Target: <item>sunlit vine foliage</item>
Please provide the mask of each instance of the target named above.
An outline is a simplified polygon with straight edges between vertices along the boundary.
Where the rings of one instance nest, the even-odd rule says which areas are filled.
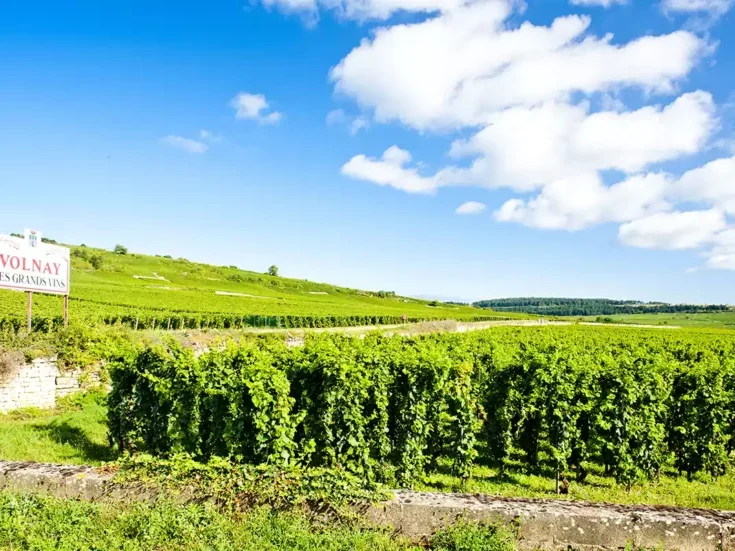
[[[228,345],[198,358],[175,343],[144,349],[120,359],[112,369],[113,389],[110,398],[110,436],[121,449],[142,450],[161,455],[184,451],[199,459],[224,457],[244,463],[340,469],[368,480],[410,486],[447,458],[456,476],[468,478],[479,451],[502,470],[513,455],[533,471],[543,462],[560,476],[584,479],[591,463],[599,464],[620,483],[629,486],[641,480],[656,478],[664,467],[673,468],[689,477],[701,472],[721,476],[728,468],[735,441],[735,339],[725,334],[605,328],[562,328],[501,328],[469,334],[441,334],[410,338],[373,334],[363,338],[334,335],[310,336],[302,347],[289,348],[278,340]]]

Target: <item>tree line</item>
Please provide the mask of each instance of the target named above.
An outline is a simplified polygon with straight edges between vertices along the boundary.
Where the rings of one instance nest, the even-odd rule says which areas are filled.
[[[588,316],[626,314],[677,313],[706,313],[726,311],[730,309],[729,305],[721,304],[697,305],[693,304],[674,304],[655,302],[646,302],[630,300],[595,299],[543,297],[521,297],[484,300],[473,303],[475,307],[499,311],[520,312],[539,315],[562,316]]]

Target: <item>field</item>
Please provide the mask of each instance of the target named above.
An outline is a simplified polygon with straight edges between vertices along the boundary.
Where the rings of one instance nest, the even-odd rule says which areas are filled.
[[[311,335],[303,347],[288,349],[277,336],[240,336],[240,342],[196,359],[183,349],[136,346],[135,356],[120,352],[126,359],[112,370],[111,412],[97,395],[63,402],[56,412],[19,412],[0,418],[0,459],[96,464],[117,458],[120,450],[130,447],[165,457],[177,449],[204,463],[212,456],[236,458],[251,465],[330,469],[354,476],[358,484],[478,492],[507,496],[558,497],[557,481],[566,481],[565,498],[601,501],[735,509],[735,477],[730,465],[735,445],[735,364],[732,359],[735,341],[729,332],[698,330],[659,331],[624,327],[548,326],[544,327],[500,327],[474,333],[429,335],[411,338],[373,334],[360,339],[338,334]],[[112,435],[115,447],[108,446],[107,433]]]
[[[433,333],[409,337],[375,331],[358,337],[340,332],[308,332],[302,345],[289,347],[281,333],[215,331],[219,345],[198,357],[183,334],[112,327],[77,328],[27,338],[37,344],[61,340],[60,355],[70,365],[92,365],[104,358],[111,383],[111,392],[99,390],[62,399],[54,411],[20,410],[0,417],[0,459],[102,466],[122,484],[159,485],[162,497],[154,503],[93,504],[0,490],[0,549],[146,550],[219,549],[438,551],[517,551],[518,543],[510,528],[463,523],[419,541],[361,525],[354,517],[340,518],[346,501],[384,498],[390,488],[411,488],[422,491],[480,493],[485,495],[735,510],[735,335],[728,331],[696,328],[668,330],[613,326],[537,324],[523,327],[505,326],[465,333]],[[306,503],[326,504],[340,522],[318,521],[302,506]],[[164,496],[185,487],[199,497],[196,503],[169,503]]]
[[[369,292],[300,280],[278,277],[241,270],[235,267],[218,267],[194,263],[187,260],[131,254],[124,255],[83,247],[73,247],[72,252],[72,273],[70,313],[72,319],[92,322],[121,323],[142,328],[162,327],[171,328],[267,326],[274,327],[345,326],[400,323],[404,315],[413,322],[428,319],[460,319],[525,318],[522,314],[501,314],[466,306],[450,305],[396,296],[392,292],[380,291]],[[34,298],[35,325],[40,329],[47,328],[50,319],[59,325],[63,301],[58,297],[37,294]],[[12,319],[16,325],[23,325],[25,318],[25,294],[9,291],[0,291],[0,319]]]
[[[644,314],[632,314],[601,316],[586,316],[582,318],[574,317],[568,319],[583,319],[586,321],[597,321],[600,317],[620,323],[651,325],[666,325],[686,327],[698,327],[731,329],[735,329],[735,311],[727,312],[699,313],[666,313]]]

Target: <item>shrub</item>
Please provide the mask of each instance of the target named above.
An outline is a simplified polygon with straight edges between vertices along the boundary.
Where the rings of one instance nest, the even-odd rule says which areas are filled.
[[[98,270],[102,268],[104,261],[103,257],[99,254],[93,254],[95,255],[91,255],[88,259],[93,268]]]

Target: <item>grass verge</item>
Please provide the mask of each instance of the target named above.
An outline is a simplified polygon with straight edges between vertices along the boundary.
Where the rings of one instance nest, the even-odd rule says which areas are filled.
[[[690,481],[674,472],[666,470],[657,481],[650,481],[634,485],[630,490],[616,483],[612,477],[606,476],[598,466],[590,465],[590,473],[584,482],[571,481],[566,494],[557,495],[553,471],[527,472],[519,466],[509,463],[503,475],[494,467],[477,465],[473,469],[472,478],[464,484],[459,479],[448,474],[450,465],[440,466],[439,472],[428,475],[416,489],[424,491],[480,493],[495,496],[578,500],[633,505],[656,505],[710,509],[735,510],[735,475],[732,471],[714,480],[705,475],[699,476]]]
[[[24,409],[0,416],[0,459],[68,464],[78,464],[97,465],[115,459],[117,453],[108,445],[106,421],[107,410],[104,395],[99,393],[89,393],[60,400],[57,408],[53,410]]]
[[[235,517],[223,514],[210,505],[187,505],[159,502],[154,505],[136,504],[120,507],[5,492],[0,492],[0,549],[37,551],[66,550],[85,551],[100,550],[215,551],[364,551],[512,551],[516,548],[514,538],[505,529],[466,524],[461,524],[424,542],[410,542],[385,532],[353,525],[318,525],[299,512],[281,512],[265,507],[256,508],[243,515]]]

